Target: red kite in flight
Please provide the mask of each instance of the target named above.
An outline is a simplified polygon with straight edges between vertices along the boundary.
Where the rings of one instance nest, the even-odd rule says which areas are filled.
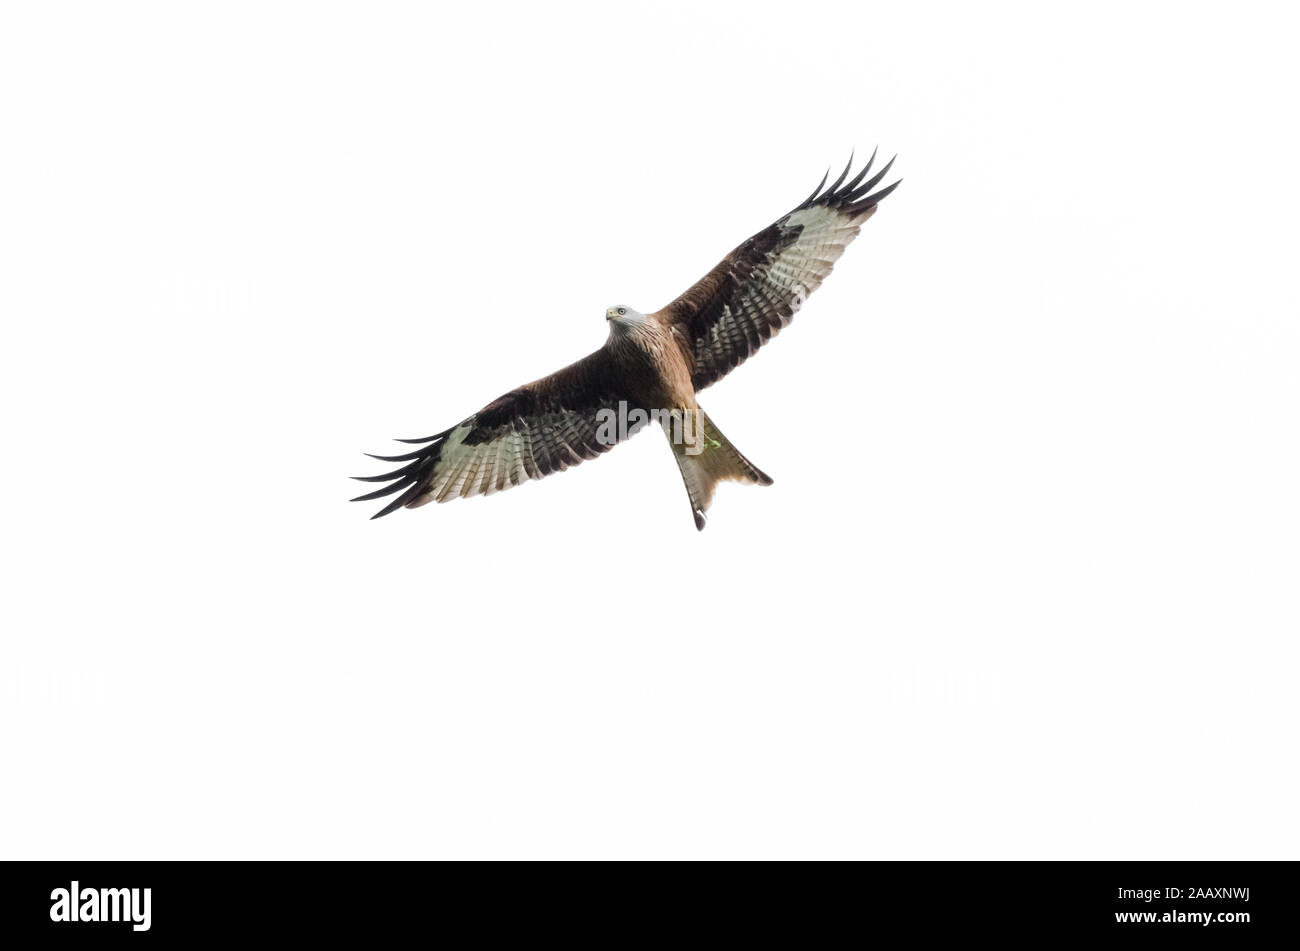
[[[391,484],[353,500],[372,500],[400,492],[374,518],[401,508],[496,492],[597,457],[651,421],[659,422],[667,434],[684,481],[697,529],[703,529],[716,484],[725,479],[768,486],[772,480],[741,455],[699,407],[695,394],[724,377],[790,322],[806,297],[821,284],[862,225],[899,182],[872,192],[892,166],[892,160],[865,182],[874,157],[847,183],[852,161],[828,189],[825,177],[810,197],[773,224],[744,241],[689,290],[659,311],[645,315],[621,304],[607,309],[608,338],[601,348],[562,370],[505,394],[455,426],[431,437],[401,441],[422,446],[404,455],[373,457],[404,465],[383,475],[356,478]]]

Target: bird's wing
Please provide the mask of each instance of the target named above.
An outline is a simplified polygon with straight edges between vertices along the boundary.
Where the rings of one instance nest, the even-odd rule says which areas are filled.
[[[595,458],[640,428],[636,414],[622,432],[602,410],[618,413],[620,401],[636,409],[624,392],[622,370],[604,348],[551,375],[507,393],[451,429],[430,438],[400,441],[423,444],[421,448],[405,455],[373,457],[381,460],[406,463],[399,469],[377,476],[354,477],[362,481],[391,483],[385,487],[352,500],[360,502],[400,493],[373,517],[377,518],[400,508],[500,491]]]
[[[852,160],[832,186],[824,189],[826,178],[802,204],[734,249],[711,272],[654,316],[670,328],[692,367],[693,384],[697,391],[713,384],[750,356],[790,321],[808,295],[818,287],[880,201],[897,186],[897,182],[872,193],[894,163],[892,159],[877,174],[863,181],[875,158],[874,154],[865,167],[846,183]]]

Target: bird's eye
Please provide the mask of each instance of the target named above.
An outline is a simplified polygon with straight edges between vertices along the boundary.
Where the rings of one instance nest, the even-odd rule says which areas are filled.
[[[617,312],[621,316],[626,314],[626,308],[622,307],[620,307]]]

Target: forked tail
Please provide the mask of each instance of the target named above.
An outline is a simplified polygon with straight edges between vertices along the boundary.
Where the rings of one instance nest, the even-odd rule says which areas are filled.
[[[671,421],[664,420],[663,424],[686,487],[697,529],[702,531],[706,523],[705,513],[710,506],[717,483],[726,480],[769,486],[773,480],[756,467],[732,445],[701,408],[673,414]]]

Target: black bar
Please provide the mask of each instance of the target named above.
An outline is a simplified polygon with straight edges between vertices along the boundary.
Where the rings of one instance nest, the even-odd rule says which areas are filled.
[[[903,934],[924,941],[938,938],[1209,942],[1228,945],[1295,941],[1294,862],[996,862],[796,863],[618,863],[599,869],[577,862],[543,868],[544,863],[237,862],[65,862],[5,863],[1,866],[0,935],[13,948],[12,939],[83,943],[302,938],[373,943],[420,935],[432,940],[488,941],[512,934],[539,939],[595,938],[612,945],[629,940],[739,939],[742,935],[818,944]],[[115,921],[70,919],[75,893],[79,918],[119,918]]]

